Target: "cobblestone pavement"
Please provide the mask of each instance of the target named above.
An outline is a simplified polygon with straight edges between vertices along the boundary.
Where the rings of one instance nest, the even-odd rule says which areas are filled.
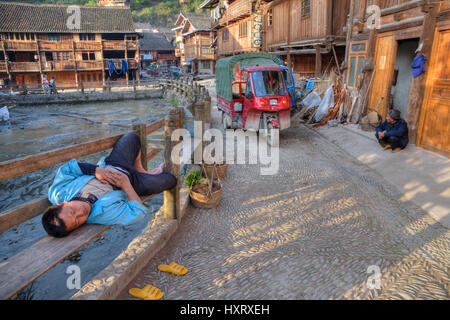
[[[280,169],[276,176],[261,176],[258,165],[229,165],[228,176],[224,182],[223,198],[218,208],[210,210],[189,208],[182,223],[168,245],[155,256],[141,273],[130,283],[128,288],[151,284],[164,291],[164,299],[449,299],[449,231],[412,203],[399,201],[402,195],[378,174],[308,128],[303,126],[282,132],[280,139]],[[177,276],[158,271],[157,264],[173,262],[181,263],[190,270],[186,276]],[[377,266],[380,270],[381,289],[368,289],[368,280],[377,276],[368,266]],[[128,289],[121,294],[120,299],[135,299],[127,293]],[[214,119],[218,127],[218,112],[214,111]]]

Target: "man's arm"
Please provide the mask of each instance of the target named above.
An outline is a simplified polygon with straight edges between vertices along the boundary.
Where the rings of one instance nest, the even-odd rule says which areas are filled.
[[[117,170],[110,168],[106,168],[108,169],[105,169],[108,175],[108,182],[120,188],[126,194],[128,201],[136,201],[141,204],[142,204],[142,202],[139,196],[135,191],[127,175]]]

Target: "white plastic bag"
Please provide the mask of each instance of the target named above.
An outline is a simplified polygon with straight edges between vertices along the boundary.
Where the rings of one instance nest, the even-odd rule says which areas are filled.
[[[319,105],[321,103],[321,99],[319,95],[315,92],[310,92],[302,101],[302,103],[305,107],[306,105],[306,110],[308,110],[314,107]]]
[[[9,112],[7,106],[3,106],[5,107],[0,108],[0,120],[4,121],[8,121],[10,119]]]
[[[328,89],[325,94],[324,98],[321,102],[317,110],[315,117],[316,122],[320,121],[328,114],[328,110],[334,105],[334,98],[333,85],[328,88]]]

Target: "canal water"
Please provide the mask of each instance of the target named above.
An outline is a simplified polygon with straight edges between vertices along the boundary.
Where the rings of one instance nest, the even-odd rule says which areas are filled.
[[[35,154],[130,131],[134,123],[143,121],[148,124],[164,117],[171,105],[166,99],[152,99],[67,105],[43,105],[31,107],[17,107],[10,110],[10,122],[0,122],[0,162]],[[81,272],[81,287],[89,281],[116,258],[141,231],[153,217],[162,204],[163,198],[161,193],[145,204],[148,208],[146,221],[128,226],[113,226],[96,239],[85,246],[38,279],[19,294],[17,299],[69,299],[78,290],[67,288],[66,282],[70,275],[65,272],[70,265],[79,265]],[[0,182],[0,213],[26,202],[46,195],[57,169],[60,165],[54,167]],[[41,215],[40,215],[0,234],[0,264],[47,235],[41,225]],[[164,137],[162,128],[148,137],[149,147],[162,145]],[[101,157],[109,154],[109,150],[77,159],[83,162],[96,163]],[[148,163],[149,171],[159,165],[163,160],[163,151]],[[190,114],[187,109],[184,114],[189,118]]]

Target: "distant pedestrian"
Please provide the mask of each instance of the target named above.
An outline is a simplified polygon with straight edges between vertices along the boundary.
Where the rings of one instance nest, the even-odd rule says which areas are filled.
[[[50,90],[50,94],[57,94],[56,83],[55,84],[55,79],[53,76],[52,79],[50,81],[49,86]]]
[[[46,75],[43,75],[43,81],[42,79],[44,94],[48,94],[50,93],[50,89],[49,82]]]
[[[401,112],[395,109],[391,109],[386,117],[386,121],[384,122],[376,128],[376,137],[378,140],[384,151],[390,149],[394,152],[400,151],[408,145],[409,141],[408,132],[408,128],[407,124],[405,120],[401,119]]]

